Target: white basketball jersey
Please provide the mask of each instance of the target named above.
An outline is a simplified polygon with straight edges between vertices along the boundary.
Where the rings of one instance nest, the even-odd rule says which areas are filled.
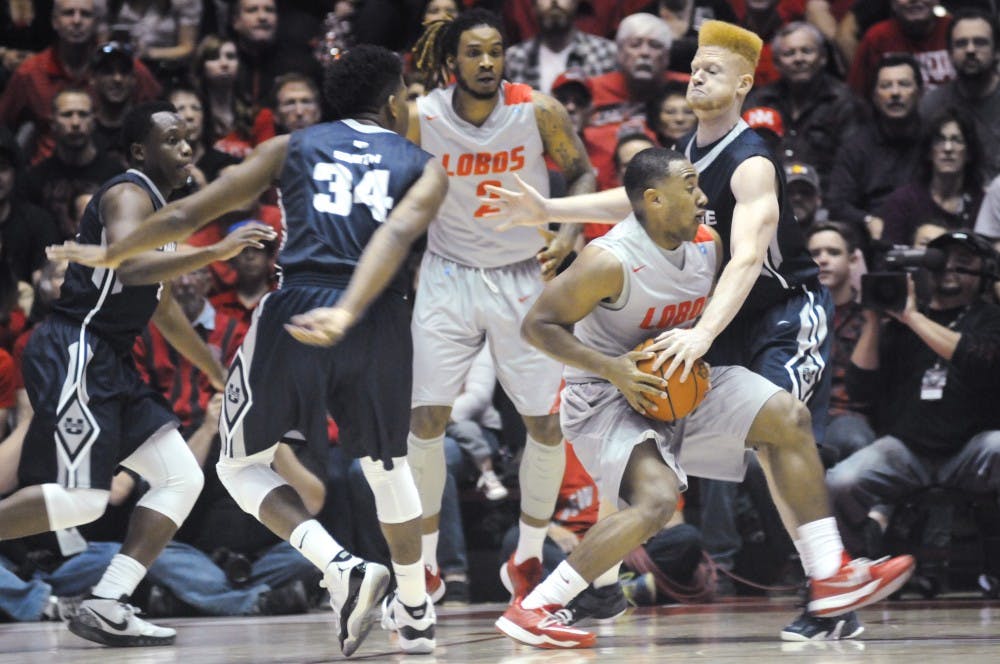
[[[683,243],[676,251],[683,250],[683,259],[678,268],[667,256],[668,252],[653,242],[634,216],[630,216],[591,243],[613,254],[621,263],[624,276],[623,288],[616,302],[603,302],[574,326],[574,334],[583,344],[609,356],[619,356],[631,350],[642,341],[655,336],[667,329],[692,326],[705,307],[715,276],[717,262],[715,240],[707,227],[700,226],[694,241]],[[567,382],[592,382],[603,378],[567,365],[563,374]]]
[[[537,229],[523,227],[501,232],[495,230],[501,221],[483,216],[497,209],[479,199],[487,194],[485,185],[490,184],[517,190],[514,173],[547,196],[550,189],[542,141],[537,125],[529,86],[502,82],[496,107],[483,125],[478,127],[460,118],[452,108],[454,88],[438,89],[417,100],[420,126],[421,147],[437,157],[449,176],[449,191],[428,231],[428,250],[449,260],[471,267],[493,268],[520,262],[532,257],[545,245]]]

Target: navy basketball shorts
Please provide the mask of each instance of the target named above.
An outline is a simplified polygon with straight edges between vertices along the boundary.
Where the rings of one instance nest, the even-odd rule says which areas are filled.
[[[715,341],[705,359],[712,365],[735,365],[747,367],[789,392],[807,405],[812,416],[813,431],[817,441],[822,442],[829,404],[833,369],[830,365],[834,308],[832,298],[825,286],[814,289],[801,288],[801,292],[762,311],[738,315]]]
[[[247,336],[230,366],[221,425],[223,456],[241,458],[266,450],[278,442],[299,443],[304,440],[319,458],[326,458],[328,445],[327,413],[334,418],[339,428],[341,447],[354,458],[370,457],[388,462],[394,457],[406,457],[412,377],[412,351],[409,303],[402,295],[388,291],[377,299],[337,345],[330,347],[309,346],[296,341],[283,327],[296,314],[336,304],[344,290],[327,287],[295,286],[272,292],[259,305]]]
[[[22,367],[25,387],[34,410],[19,465],[20,486],[57,483],[68,488],[110,489],[112,476],[119,463],[153,435],[178,425],[178,421],[167,401],[141,379],[129,352],[121,353],[93,332],[81,332],[81,325],[53,315],[34,331],[24,352]]]

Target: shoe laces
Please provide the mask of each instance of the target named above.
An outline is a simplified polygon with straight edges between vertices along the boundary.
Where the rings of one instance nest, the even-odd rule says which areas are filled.
[[[573,610],[563,607],[549,614],[556,619],[560,623],[564,625],[570,625],[574,618]]]

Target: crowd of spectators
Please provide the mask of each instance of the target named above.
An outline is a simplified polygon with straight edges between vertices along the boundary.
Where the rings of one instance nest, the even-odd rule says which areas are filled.
[[[744,110],[747,123],[767,137],[784,169],[782,185],[836,304],[830,365],[834,382],[825,439],[818,441],[841,526],[856,553],[876,553],[873,543],[888,528],[894,505],[928,486],[943,486],[996,496],[1000,483],[1000,318],[1000,287],[1000,87],[996,2],[989,0],[414,0],[0,0],[0,495],[11,492],[31,407],[19,382],[18,360],[33,327],[57,295],[65,266],[46,262],[44,247],[74,236],[85,204],[103,182],[127,168],[119,132],[127,110],[144,100],[169,99],[186,123],[195,166],[183,195],[202,188],[268,138],[319,123],[327,115],[321,93],[323,64],[354,43],[376,42],[401,52],[412,96],[449,79],[446,71],[426,81],[409,51],[425,26],[479,5],[502,14],[507,30],[506,77],[550,94],[564,105],[589,155],[600,189],[618,186],[627,161],[646,146],[672,146],[695,127],[684,93],[701,23],[712,18],[735,22],[761,35],[766,45]],[[218,402],[207,377],[175,351],[152,324],[136,341],[134,359],[145,379],[174,405],[188,442],[206,471],[206,487],[190,519],[149,573],[146,609],[154,614],[240,615],[303,612],[320,603],[313,567],[234,504],[211,472],[218,452]],[[470,376],[447,431],[449,474],[441,516],[440,564],[452,603],[482,597],[471,585],[469,550],[485,543],[499,549],[512,516],[485,519],[495,530],[487,538],[461,514],[472,502],[501,513],[516,490],[516,426],[485,359]],[[143,479],[123,470],[116,478],[112,510],[92,526],[0,545],[0,612],[17,621],[64,617],[118,549],[127,509],[143,493]],[[688,508],[687,516],[714,534],[703,540],[694,525],[674,523],[630,559],[629,597],[640,603],[658,595],[683,600],[733,592],[712,569],[732,570],[741,544],[757,533],[746,514],[774,509],[739,500],[724,520]],[[280,281],[274,268],[280,240],[177,279],[170,286],[190,321],[223,361],[233,356],[261,299]],[[389,558],[360,469],[339,452],[337,423],[329,421],[330,458],[312,459],[284,447],[274,464],[342,543],[368,559]],[[546,550],[545,569],[553,569],[597,517],[596,488],[572,457]],[[900,246],[932,249],[903,308],[877,310],[861,299],[863,274]],[[219,219],[189,240],[194,245],[212,244],[250,219],[282,227],[280,203],[273,189],[251,207]],[[586,241],[607,229],[588,224]]]

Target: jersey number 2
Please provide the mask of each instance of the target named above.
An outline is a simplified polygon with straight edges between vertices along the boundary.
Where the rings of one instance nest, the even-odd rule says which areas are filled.
[[[476,194],[478,199],[489,198],[499,198],[497,195],[487,191],[485,187],[489,185],[500,187],[504,186],[502,182],[498,180],[484,180],[479,183]],[[487,204],[481,204],[474,213],[474,218],[480,218],[489,214],[493,214],[502,211],[499,207]]]
[[[317,211],[345,217],[349,215],[354,204],[365,205],[369,209],[374,220],[381,223],[386,220],[388,212],[393,208],[394,200],[388,196],[389,180],[389,171],[384,169],[367,170],[355,187],[352,171],[344,165],[339,163],[320,162],[315,165],[312,177],[318,182],[328,182],[328,193],[318,193],[313,196],[313,206]]]

